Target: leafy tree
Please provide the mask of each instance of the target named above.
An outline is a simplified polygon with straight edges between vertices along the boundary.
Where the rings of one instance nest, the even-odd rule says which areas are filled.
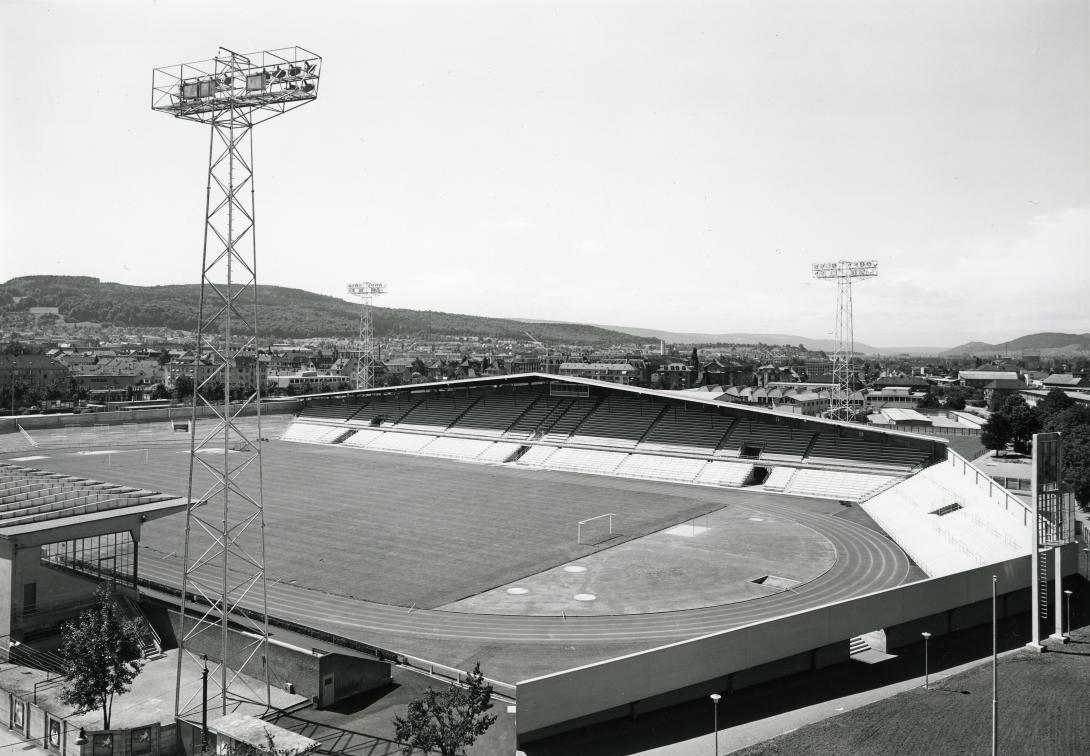
[[[1041,423],[1039,417],[1035,411],[1027,406],[1024,402],[1020,405],[1015,405],[1005,413],[1010,419],[1011,432],[1015,451],[1024,454],[1030,453],[1033,434],[1041,430]]]
[[[966,392],[960,387],[950,387],[946,389],[946,408],[955,411],[960,411],[965,409],[966,403]]]
[[[396,714],[394,721],[396,736],[404,754],[411,754],[414,750],[437,751],[444,756],[459,756],[493,725],[498,717],[487,713],[491,708],[492,685],[486,684],[478,662],[463,688],[453,686],[438,691],[429,687],[422,698],[410,702],[406,719]]]
[[[109,730],[114,698],[127,692],[143,665],[139,630],[135,621],[124,618],[113,596],[105,586],[100,586],[96,593],[96,605],[82,613],[79,618],[62,626],[61,653],[64,683],[61,696],[63,702],[75,707],[78,713],[82,714],[99,709],[103,716],[103,729]]]
[[[1082,405],[1075,405],[1052,415],[1045,422],[1045,430],[1053,432],[1068,433],[1080,426],[1090,425],[1090,406]]]
[[[166,388],[164,384],[160,382],[155,385],[152,395],[152,398],[158,400],[171,398],[171,393]]]
[[[920,402],[918,406],[919,409],[937,409],[940,405],[937,396],[930,392],[929,391]]]
[[[1090,424],[1075,426],[1063,435],[1064,470],[1063,475],[1065,486],[1074,496],[1079,505],[1084,508],[1090,507]]]
[[[994,450],[999,454],[1004,450],[1013,437],[1013,431],[1009,416],[1002,412],[996,412],[991,415],[986,423],[981,428],[981,442],[986,448]]]
[[[1040,415],[1043,423],[1047,424],[1049,418],[1057,413],[1067,409],[1075,404],[1075,400],[1071,398],[1062,390],[1058,388],[1052,388],[1044,398],[1039,401],[1036,408]]]
[[[192,396],[194,389],[194,382],[192,378],[186,375],[182,375],[177,378],[174,383],[174,395],[175,399],[180,401]]]

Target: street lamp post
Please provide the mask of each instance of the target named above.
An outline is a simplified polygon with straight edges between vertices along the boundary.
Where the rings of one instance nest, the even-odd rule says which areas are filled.
[[[1065,601],[1066,605],[1065,609],[1066,617],[1066,634],[1067,638],[1070,638],[1071,630],[1070,631],[1071,619],[1070,601],[1072,594],[1072,590],[1066,588],[1063,592],[1065,596]]]
[[[925,690],[929,689],[928,650],[928,641],[932,634],[926,631],[921,633],[924,640],[925,660],[925,684],[924,686]]]
[[[202,722],[201,755],[206,754],[208,747],[208,737],[207,714],[208,708],[207,704],[208,698],[208,678],[209,672],[207,662],[208,659],[207,654],[202,654]]]
[[[997,738],[998,728],[998,688],[997,663],[997,576],[992,575],[992,606],[993,654],[992,675],[993,681],[991,750],[992,756],[998,756],[998,742]]]
[[[718,705],[722,695],[714,693],[709,696],[713,702],[713,721],[714,743],[714,756],[718,756],[719,752],[718,745]]]

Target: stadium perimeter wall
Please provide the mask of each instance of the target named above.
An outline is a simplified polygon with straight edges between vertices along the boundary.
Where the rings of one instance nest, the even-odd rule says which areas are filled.
[[[598,722],[666,706],[713,692],[740,688],[847,659],[847,639],[878,629],[885,629],[892,647],[906,644],[919,621],[936,617],[928,622],[938,633],[990,622],[991,575],[998,576],[997,591],[1005,600],[1000,604],[1001,614],[1015,614],[1030,608],[1025,592],[1031,581],[1031,559],[1021,557],[951,575],[932,578],[721,632],[519,682],[516,687],[517,711],[516,733],[520,744]],[[1077,550],[1074,544],[1064,547],[1064,575],[1077,572]]]
[[[65,413],[0,417],[0,432],[17,431],[19,426],[26,429],[59,428],[70,426],[87,426],[122,423],[138,423],[169,419],[188,420],[192,415],[192,406],[181,406],[108,412]],[[278,400],[273,402],[261,402],[262,415],[294,413],[302,407],[302,402],[297,400],[291,401]],[[215,414],[209,407],[198,407],[198,417],[210,417]],[[255,414],[255,408],[247,407],[240,415],[244,417]]]

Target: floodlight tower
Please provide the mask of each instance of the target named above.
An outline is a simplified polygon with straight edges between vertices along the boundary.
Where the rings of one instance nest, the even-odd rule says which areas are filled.
[[[814,263],[812,267],[814,279],[835,280],[837,284],[837,309],[834,339],[833,376],[834,387],[831,393],[831,401],[827,415],[833,419],[848,420],[854,416],[849,401],[852,388],[854,345],[852,298],[852,284],[855,279],[874,278],[877,274],[877,261],[872,260],[852,261],[841,260],[836,262]]]
[[[373,388],[375,381],[375,367],[378,361],[378,356],[373,337],[372,306],[373,297],[388,292],[385,283],[372,282],[348,283],[348,293],[361,299],[361,309],[355,384],[356,389]]]
[[[223,714],[240,701],[269,705],[268,637],[261,460],[261,376],[257,351],[257,294],[252,127],[316,99],[322,58],[298,46],[243,55],[221,47],[213,59],[153,70],[152,110],[210,127],[205,214],[190,441],[188,496],[182,578],[181,610],[194,613],[180,631],[174,714],[190,721],[200,715],[203,705],[201,686],[183,688],[183,664],[199,662],[203,650],[213,659],[207,706]],[[228,618],[246,629],[252,639],[228,655]],[[264,676],[261,685],[254,686],[239,674],[244,667],[252,677]],[[232,401],[232,392],[252,383],[248,396]],[[256,425],[241,425],[242,415],[256,415]]]

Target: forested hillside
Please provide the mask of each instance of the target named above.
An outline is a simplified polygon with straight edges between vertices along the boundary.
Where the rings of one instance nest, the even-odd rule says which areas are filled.
[[[19,312],[33,306],[57,307],[66,320],[100,322],[120,326],[156,327],[195,331],[199,288],[196,284],[144,287],[105,282],[89,277],[63,276],[31,276],[12,279],[0,285],[0,312]],[[554,343],[600,344],[653,341],[593,326],[555,323],[529,324],[518,321],[439,312],[374,307],[374,327],[378,336],[436,337],[445,335],[525,339],[524,331],[531,329],[537,339]],[[275,338],[303,338],[325,336],[349,336],[359,331],[359,304],[298,289],[262,285],[258,315],[261,334]]]

